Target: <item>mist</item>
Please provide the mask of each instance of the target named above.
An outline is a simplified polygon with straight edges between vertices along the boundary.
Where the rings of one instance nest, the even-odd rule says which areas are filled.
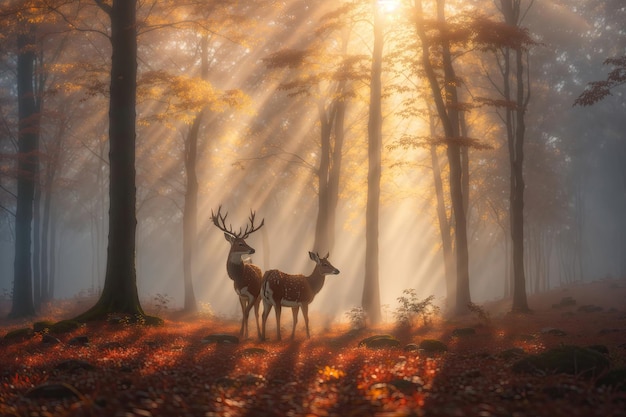
[[[323,78],[304,92],[289,91],[289,84],[312,76],[317,63],[327,71],[342,62],[338,33],[317,40],[313,30],[333,8],[331,4],[308,5],[294,0],[281,9],[263,8],[244,11],[256,37],[235,26],[219,27],[224,36],[210,38],[210,71],[205,79],[200,72],[200,33],[194,28],[141,31],[138,42],[137,205],[136,265],[139,300],[148,306],[159,295],[168,297],[169,310],[183,307],[183,212],[185,188],[185,141],[199,107],[211,109],[200,127],[196,171],[198,179],[197,234],[192,266],[194,292],[201,309],[231,319],[241,314],[239,302],[225,268],[229,244],[210,218],[220,205],[235,230],[246,227],[251,210],[266,224],[245,241],[257,251],[250,260],[264,271],[274,269],[307,276],[315,267],[307,252],[314,249],[320,189],[317,175],[322,157],[319,101],[332,101],[335,78]],[[625,55],[626,45],[622,18],[626,12],[621,2],[573,1],[561,0],[534,5],[523,23],[539,45],[529,48],[532,95],[526,116],[525,203],[525,250],[526,292],[539,293],[568,283],[626,276],[626,164],[626,104],[623,87],[592,107],[572,106],[589,81],[605,79],[609,68],[601,64],[608,57]],[[105,36],[65,30],[46,34],[50,45],[65,45],[61,52],[47,46],[42,52],[52,69],[41,124],[42,173],[46,172],[54,144],[60,153],[54,184],[41,194],[51,193],[54,235],[48,239],[54,250],[54,299],[70,299],[99,294],[104,285],[107,256],[108,219],[107,96],[98,89],[107,82],[105,69],[111,53]],[[406,33],[397,19],[386,27],[386,62],[383,75],[382,171],[379,226],[379,288],[384,320],[389,320],[404,289],[414,288],[422,299],[432,295],[443,308],[449,303],[429,144],[401,142],[409,136],[417,138],[431,135],[427,118],[421,112],[430,105],[425,79],[401,58]],[[469,135],[487,146],[469,148],[469,204],[467,208],[470,292],[473,303],[511,298],[511,235],[507,212],[509,187],[507,150],[500,109],[476,106],[466,113]],[[328,258],[342,273],[329,277],[309,309],[330,320],[346,320],[346,312],[362,304],[365,271],[367,168],[367,106],[369,86],[366,73],[350,80],[335,223],[329,226],[334,239]],[[0,296],[9,303],[13,287],[15,247],[17,101],[15,87],[15,51],[2,50],[0,76],[4,126],[0,134]],[[464,79],[463,100],[494,93],[482,70],[497,68],[487,51],[459,57],[459,73]],[[368,69],[372,38],[367,27],[356,26],[345,48],[356,63],[352,71]],[[274,52],[300,49],[317,51],[298,65],[272,66],[267,60]],[[444,204],[448,219],[452,219],[445,146],[435,145],[446,193]],[[480,10],[495,18],[492,2],[474,0],[450,12]],[[236,89],[244,98],[234,106],[206,96]],[[179,84],[166,85],[161,73],[171,74]],[[82,10],[80,24],[89,24],[90,12]],[[403,107],[408,102],[419,102],[419,111]],[[138,11],[144,25],[150,24],[146,11]],[[183,94],[173,88],[189,82]]]

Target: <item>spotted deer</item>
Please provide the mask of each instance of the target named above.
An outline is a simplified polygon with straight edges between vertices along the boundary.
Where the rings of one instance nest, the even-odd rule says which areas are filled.
[[[218,209],[217,215],[211,212],[212,220],[215,226],[222,230],[226,239],[231,245],[227,260],[226,268],[228,275],[234,282],[234,288],[239,297],[243,317],[239,336],[248,337],[248,319],[250,310],[254,307],[258,337],[261,333],[259,323],[259,309],[260,299],[259,294],[261,286],[262,276],[262,272],[260,268],[250,263],[243,261],[242,257],[245,255],[254,254],[255,250],[246,243],[245,239],[264,225],[264,218],[258,227],[254,226],[255,218],[255,212],[251,212],[249,218],[250,226],[246,225],[245,231],[240,228],[238,232],[234,232],[231,224],[227,229],[226,224],[226,220],[228,213],[221,215],[221,205]]]
[[[293,325],[291,338],[294,339],[299,309],[302,308],[305,323],[307,338],[310,338],[308,312],[308,306],[323,287],[326,275],[335,275],[340,273],[328,260],[328,254],[323,259],[317,253],[309,252],[309,257],[317,264],[309,276],[300,275],[292,275],[276,270],[269,270],[264,273],[261,292],[264,308],[262,316],[262,326],[261,339],[265,341],[265,331],[267,318],[272,308],[275,307],[277,334],[277,339],[281,341],[280,323],[281,307],[292,307]]]

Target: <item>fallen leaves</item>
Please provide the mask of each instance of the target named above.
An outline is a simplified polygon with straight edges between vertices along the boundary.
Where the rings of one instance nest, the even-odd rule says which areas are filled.
[[[189,323],[167,321],[163,327],[117,326],[105,323],[93,323],[59,335],[55,344],[46,343],[45,331],[23,339],[17,338],[0,345],[0,415],[17,416],[175,416],[407,416],[554,416],[573,417],[626,416],[626,394],[623,383],[626,354],[626,315],[620,311],[576,312],[575,307],[563,306],[557,311],[536,311],[533,315],[492,318],[489,326],[473,323],[436,323],[430,327],[398,330],[391,326],[371,331],[350,332],[346,327],[338,326],[309,340],[260,343],[254,339],[240,340],[230,335],[237,334],[237,324],[207,319]],[[585,378],[575,371],[572,376],[557,370],[517,374],[512,371],[517,361],[558,348],[563,345],[606,347],[594,352],[611,363],[611,371]],[[394,340],[386,347],[367,348],[362,340]],[[545,328],[561,328],[564,334],[544,333]],[[573,308],[574,318],[562,315],[563,308]],[[601,332],[597,329],[611,329],[615,331]]]

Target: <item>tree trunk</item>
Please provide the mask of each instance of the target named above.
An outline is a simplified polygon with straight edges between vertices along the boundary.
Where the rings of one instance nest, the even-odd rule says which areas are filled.
[[[451,233],[451,227],[445,200],[443,182],[441,175],[441,167],[436,145],[431,145],[430,150],[434,185],[437,202],[437,212],[439,227],[442,243],[442,248],[444,264],[444,270],[446,286],[446,310],[452,311],[456,301],[456,279],[454,259],[453,244]],[[437,136],[434,113],[429,110],[429,118],[430,134],[433,139]]]
[[[523,49],[520,47],[515,50],[515,84],[516,88],[515,109],[507,108],[506,113],[506,121],[510,166],[510,210],[511,232],[513,247],[513,295],[512,312],[528,312],[526,289],[526,281],[524,267],[524,185],[523,172],[525,124],[524,118],[528,99],[524,78]],[[512,26],[518,26],[520,17],[520,0],[501,0],[501,9],[505,22]],[[511,58],[510,50],[507,48],[504,53],[504,69],[503,73],[504,85],[503,92],[506,101],[512,101],[512,93],[510,84]]]
[[[197,153],[197,148],[200,126],[202,123],[204,111],[200,111],[196,116],[186,139],[185,148],[186,189],[185,196],[183,216],[183,258],[184,292],[184,311],[192,313],[197,311],[197,305],[193,285],[193,279],[192,268],[197,236],[197,215],[198,183],[196,171]]]
[[[317,173],[318,185],[318,213],[316,223],[314,247],[314,251],[321,252],[330,251],[328,240],[329,230],[328,216],[329,208],[329,186],[328,182],[330,167],[331,134],[335,115],[335,106],[331,103],[329,112],[325,107],[323,102],[318,102],[318,113],[321,126],[321,149],[320,162]]]
[[[458,81],[453,67],[449,40],[443,37],[440,45],[444,76],[444,88],[440,86],[430,56],[431,43],[424,29],[422,0],[416,0],[415,5],[415,29],[422,43],[422,62],[427,79],[429,83],[437,111],[443,127],[447,143],[447,155],[449,163],[449,187],[453,212],[456,259],[456,297],[454,310],[456,315],[468,312],[468,305],[471,301],[469,283],[469,259],[467,237],[467,230],[463,189],[463,165],[459,141],[460,123],[458,100],[456,86]],[[445,0],[438,0],[436,4],[437,8],[437,16],[440,23],[445,25]]]
[[[50,236],[49,240],[50,242],[49,249],[48,286],[48,293],[50,300],[54,299],[55,282],[56,274],[56,268],[57,254],[56,250],[57,244],[56,240],[58,219],[57,218],[54,209],[51,209]]]
[[[98,4],[109,13],[111,20],[111,34],[112,54],[110,87],[109,132],[110,188],[109,229],[106,271],[103,291],[96,305],[76,318],[81,321],[105,318],[108,313],[118,313],[136,316],[144,316],[139,300],[136,283],[135,255],[137,222],[136,213],[135,145],[137,49],[136,16],[136,0],[113,0],[111,7],[98,0]]]
[[[368,130],[368,186],[366,212],[366,238],[365,271],[364,285],[362,299],[362,306],[372,324],[380,323],[381,317],[379,279],[379,217],[382,152],[382,70],[383,34],[381,17],[376,2],[374,2],[374,44],[372,57]]]
[[[35,41],[35,26],[29,25],[23,28],[17,39],[18,54],[17,62],[18,116],[19,120],[18,141],[18,168],[15,235],[14,281],[12,307],[9,317],[18,318],[30,316],[36,314],[33,299],[31,241],[33,214],[33,206],[37,165],[37,146],[39,131],[39,117],[35,99],[33,83],[34,79]]]
[[[33,297],[35,308],[36,310],[40,310],[42,301],[43,291],[41,267],[41,191],[40,176],[39,161],[37,161],[37,165],[34,182],[35,186],[33,205],[33,237],[32,253],[33,273]]]

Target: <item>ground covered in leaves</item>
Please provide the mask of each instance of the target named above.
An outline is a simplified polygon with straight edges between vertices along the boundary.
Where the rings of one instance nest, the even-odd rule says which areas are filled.
[[[505,302],[482,306],[489,315],[473,314],[457,319],[437,320],[426,327],[417,322],[410,328],[390,325],[358,330],[339,324],[323,330],[312,317],[312,337],[307,341],[301,322],[295,340],[274,341],[274,328],[268,328],[271,341],[237,340],[238,323],[206,318],[184,321],[170,316],[162,327],[148,327],[122,322],[94,323],[58,334],[48,330],[30,331],[35,323],[0,320],[0,416],[390,416],[586,416],[626,416],[626,385],[623,380],[626,363],[626,281],[610,280],[562,288],[530,299],[532,315],[503,314],[508,309]],[[290,335],[290,314],[285,314],[283,335]],[[547,357],[566,350],[565,358]]]

